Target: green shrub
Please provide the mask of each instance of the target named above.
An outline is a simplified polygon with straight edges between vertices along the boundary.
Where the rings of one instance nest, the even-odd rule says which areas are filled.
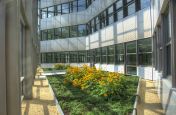
[[[65,70],[70,67],[69,65],[59,64],[55,64],[54,67],[56,70]]]

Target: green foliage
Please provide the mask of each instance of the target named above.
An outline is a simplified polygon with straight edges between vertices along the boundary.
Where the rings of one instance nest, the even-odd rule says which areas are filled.
[[[82,90],[78,87],[73,87],[72,83],[64,83],[65,77],[68,75],[64,76],[58,75],[60,76],[48,76],[49,83],[50,83],[61,106],[65,114],[72,115],[126,115],[132,111],[135,98],[134,93],[135,95],[138,83],[138,77],[130,76],[123,76],[122,80],[118,84],[114,86],[114,91],[115,95],[111,95],[106,97],[102,96],[95,96],[90,93],[92,92],[88,92],[84,90]],[[125,93],[123,94],[115,93],[119,91],[121,92],[125,91]],[[89,91],[92,91],[99,92],[97,88],[96,90],[93,89]],[[104,89],[99,88],[102,90],[112,90],[108,88]],[[94,87],[92,88],[96,88],[98,87]],[[72,77],[73,78],[76,76]]]
[[[54,67],[56,70],[65,70],[70,67],[69,65],[59,64],[55,64]]]

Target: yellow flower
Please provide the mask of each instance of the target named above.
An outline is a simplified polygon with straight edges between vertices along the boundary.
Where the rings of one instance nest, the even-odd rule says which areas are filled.
[[[105,94],[102,95],[105,97],[107,97],[108,96],[106,92]]]

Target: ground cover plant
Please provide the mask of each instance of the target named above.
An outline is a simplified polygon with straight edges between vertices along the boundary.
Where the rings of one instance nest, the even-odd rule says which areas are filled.
[[[47,71],[60,70],[65,70],[69,68],[70,66],[71,65],[59,64],[55,64],[53,68],[43,68],[42,67],[43,71]]]
[[[137,89],[138,81],[138,77],[134,76],[125,76],[125,75],[113,72],[107,72],[93,68],[91,68],[85,65],[86,66],[80,67],[82,68],[74,67],[68,67],[66,75],[52,76],[48,76],[49,83],[50,83],[53,89],[61,107],[66,115],[126,115],[132,112],[135,98],[135,94]]]

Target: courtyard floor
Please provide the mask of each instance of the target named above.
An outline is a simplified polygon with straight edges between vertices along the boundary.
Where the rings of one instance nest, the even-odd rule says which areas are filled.
[[[33,99],[31,100],[23,100],[22,105],[22,115],[61,115],[58,112],[54,98],[54,97],[51,92],[48,84],[48,80],[44,77],[40,78],[36,78],[34,82],[33,89]]]

